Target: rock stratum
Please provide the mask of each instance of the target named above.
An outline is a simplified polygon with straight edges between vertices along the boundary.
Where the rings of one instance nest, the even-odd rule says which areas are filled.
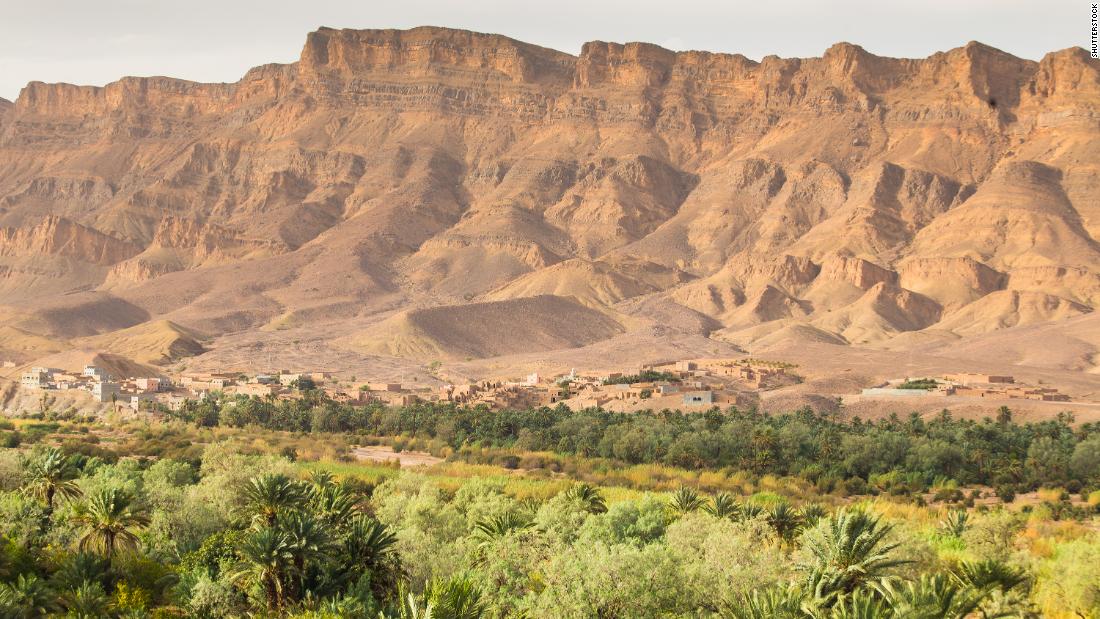
[[[480,358],[588,346],[614,338],[700,336],[746,347],[787,338],[879,347],[948,345],[1003,329],[1056,325],[1095,310],[1100,298],[1100,67],[1079,47],[1053,52],[1036,63],[975,43],[920,59],[884,58],[843,42],[807,59],[670,51],[651,44],[590,42],[575,56],[495,35],[428,27],[403,31],[321,29],[308,35],[298,63],[257,67],[233,84],[203,84],[163,77],[125,78],[101,88],[30,82],[13,103],[0,100],[0,353],[23,362],[69,348],[118,346],[150,363],[216,352],[242,334],[322,342],[360,354],[439,358]]]

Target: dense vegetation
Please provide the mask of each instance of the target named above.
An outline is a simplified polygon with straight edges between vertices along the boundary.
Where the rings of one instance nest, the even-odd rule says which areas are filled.
[[[630,375],[622,375],[608,378],[603,381],[604,385],[627,384],[664,381],[674,383],[682,382],[679,377],[669,372],[662,372],[650,369],[646,369],[636,374]]]
[[[935,389],[938,385],[938,383],[935,379],[923,378],[907,380],[899,385],[896,387],[900,389],[929,390]]]
[[[1004,509],[946,510],[879,501],[829,507],[811,501],[798,504],[773,493],[707,495],[687,486],[670,493],[615,497],[605,489],[567,481],[546,481],[523,494],[506,491],[505,476],[455,479],[391,472],[377,484],[351,474],[338,480],[322,465],[301,466],[276,455],[246,455],[229,443],[213,443],[195,464],[167,459],[123,458],[114,463],[45,446],[0,452],[0,617],[269,617],[336,618],[625,617],[835,618],[1100,616],[1100,543],[1088,522],[1053,521],[1050,505],[1017,512]]]
[[[498,450],[514,453],[545,452],[632,464],[655,463],[678,467],[740,470],[759,475],[798,476],[816,485],[819,491],[914,493],[950,481],[963,485],[981,484],[993,487],[1004,498],[1043,486],[1066,486],[1072,493],[1100,487],[1100,427],[1088,423],[1075,428],[1068,414],[1038,423],[1013,424],[1010,411],[1003,407],[996,418],[977,421],[953,418],[947,410],[931,421],[912,415],[903,420],[896,416],[871,423],[803,410],[776,416],[734,409],[685,414],[677,412],[615,413],[594,408],[574,413],[563,407],[500,411],[429,404],[398,408],[342,406],[313,392],[299,401],[283,401],[215,397],[173,413],[177,417],[203,426],[258,427],[299,432],[355,433],[372,436],[414,438],[433,453],[471,460],[507,463]]]

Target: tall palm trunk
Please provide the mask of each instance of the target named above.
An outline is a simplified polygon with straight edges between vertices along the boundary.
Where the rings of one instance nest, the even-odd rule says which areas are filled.
[[[113,566],[113,559],[115,544],[115,537],[113,532],[107,531],[104,536],[105,554],[108,564]]]
[[[269,574],[263,578],[263,586],[268,603],[269,610],[273,611],[277,611],[281,608],[282,604],[280,589],[276,581],[278,574]]]
[[[45,505],[39,526],[40,535],[44,535],[48,532],[54,508],[54,502],[56,490],[54,487],[50,486],[45,490]]]

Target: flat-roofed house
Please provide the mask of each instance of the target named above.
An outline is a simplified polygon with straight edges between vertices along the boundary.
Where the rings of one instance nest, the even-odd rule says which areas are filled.
[[[31,371],[22,373],[20,381],[20,386],[26,389],[43,389],[48,387],[49,374],[39,371]]]
[[[117,383],[111,382],[104,380],[99,380],[92,384],[91,392],[95,400],[99,402],[105,402],[112,401],[113,397],[117,397],[121,392],[121,386]]]
[[[683,393],[683,404],[686,406],[708,406],[713,405],[714,401],[713,391],[692,391]]]

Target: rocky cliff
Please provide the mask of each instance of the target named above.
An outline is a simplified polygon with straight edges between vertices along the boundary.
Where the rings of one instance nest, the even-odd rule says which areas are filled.
[[[202,84],[162,77],[122,79],[103,88],[31,82],[14,102],[0,101],[0,321],[57,341],[71,337],[62,324],[34,329],[25,317],[66,304],[66,292],[101,295],[210,336],[297,328],[305,339],[328,337],[324,325],[374,324],[385,312],[414,309],[418,333],[436,334],[456,316],[496,315],[496,304],[544,294],[567,295],[629,327],[657,302],[702,314],[723,337],[744,345],[794,320],[841,342],[876,343],[910,332],[970,334],[1090,312],[1100,303],[1100,68],[1081,48],[1052,52],[1037,63],[976,43],[921,59],[882,58],[848,43],[833,45],[820,58],[792,59],[664,50],[652,44],[590,42],[575,56],[498,36],[446,29],[322,30],[309,34],[298,63],[257,67],[233,84]],[[582,336],[561,335],[546,342],[590,342],[591,329]],[[464,342],[465,352],[514,349]],[[373,337],[371,350],[400,350]]]

